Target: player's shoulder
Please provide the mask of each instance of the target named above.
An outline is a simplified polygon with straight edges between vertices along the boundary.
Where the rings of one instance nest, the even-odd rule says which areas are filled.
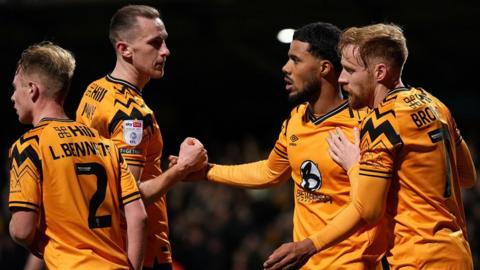
[[[47,121],[41,121],[38,125],[32,128],[23,134],[13,143],[12,148],[14,147],[21,148],[25,148],[29,146],[30,145],[37,147],[40,141],[41,136],[45,129],[50,123]]]
[[[398,105],[398,101],[401,97],[401,93],[408,90],[407,87],[390,92],[380,104],[375,108],[369,111],[367,115],[362,122],[360,135],[363,141],[367,141],[370,143],[375,143],[380,141],[384,143],[388,141],[390,144],[395,145],[401,142],[397,120],[397,115],[396,108]]]
[[[83,95],[82,100],[90,102],[103,103],[109,100],[107,97],[114,97],[116,94],[116,89],[115,84],[108,80],[107,75],[92,82],[88,85]]]
[[[13,161],[16,161],[17,167],[19,167],[28,159],[32,160],[32,161],[37,167],[41,167],[41,163],[39,155],[40,150],[39,146],[42,135],[45,129],[50,124],[47,122],[40,122],[39,124],[26,132],[22,135],[14,142],[10,148],[9,157],[10,155],[10,168],[13,164]]]
[[[293,118],[300,117],[300,118],[304,117],[305,114],[308,108],[308,103],[303,103],[296,106],[290,111],[289,118]]]
[[[359,109],[353,109],[349,107],[349,115],[352,116],[352,114],[354,118],[358,118],[360,120],[364,119],[369,113],[370,113],[371,109],[370,110],[367,106]]]
[[[429,119],[432,121],[436,119],[440,115],[450,114],[449,109],[436,97],[424,89],[419,87],[411,87],[407,88],[401,88],[391,91],[382,103],[380,104],[379,109],[384,111],[389,110],[393,110],[397,118],[414,118],[418,117],[422,119]]]
[[[382,120],[392,119],[396,117],[399,110],[403,110],[408,109],[408,105],[413,95],[414,96],[417,91],[418,90],[414,88],[400,87],[389,91],[386,96],[382,102],[375,108],[367,112],[366,120],[371,120],[375,121]]]
[[[419,87],[402,87],[390,91],[384,100],[379,107],[387,108],[391,108],[397,111],[412,111],[421,110],[432,105],[438,105],[445,106],[439,100],[430,93],[424,89]]]
[[[357,126],[366,115],[367,109],[363,108],[358,110],[352,109],[349,105],[348,100],[343,100],[342,102],[324,114],[316,118],[309,110],[307,115],[309,119],[313,124],[318,125],[322,123],[326,123],[327,125],[342,126],[350,127]]]

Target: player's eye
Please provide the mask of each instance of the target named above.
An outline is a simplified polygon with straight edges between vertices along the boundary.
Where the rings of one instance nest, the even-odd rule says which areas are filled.
[[[156,49],[160,49],[163,43],[163,40],[161,39],[155,39],[151,41],[150,44],[151,45]]]

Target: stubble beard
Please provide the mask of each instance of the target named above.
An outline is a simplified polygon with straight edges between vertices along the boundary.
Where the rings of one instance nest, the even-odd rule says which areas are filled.
[[[319,81],[317,80],[310,80],[305,86],[303,89],[297,91],[297,92],[290,94],[288,98],[289,102],[296,105],[302,103],[306,102],[310,102],[319,96],[320,92],[320,88],[321,86]]]
[[[359,99],[354,97],[350,94],[348,98],[349,104],[349,106],[353,109],[357,110],[362,108],[366,106],[362,104],[361,103]]]

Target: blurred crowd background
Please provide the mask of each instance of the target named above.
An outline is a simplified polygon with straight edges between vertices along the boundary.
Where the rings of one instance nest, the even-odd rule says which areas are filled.
[[[74,52],[77,60],[77,67],[70,94],[65,105],[68,114],[73,117],[83,91],[90,82],[109,73],[114,65],[114,53],[108,40],[108,22],[115,10],[127,3],[148,4],[159,8],[169,34],[167,45],[171,51],[164,79],[150,82],[144,90],[143,96],[156,115],[165,143],[164,158],[177,153],[180,142],[187,136],[195,136],[205,144],[212,162],[224,164],[242,163],[266,158],[280,131],[280,126],[292,107],[287,101],[281,68],[287,59],[288,44],[277,42],[276,35],[283,28],[297,28],[313,21],[328,21],[342,28],[379,22],[394,22],[404,27],[410,51],[404,75],[404,83],[423,87],[434,94],[450,107],[479,168],[478,155],[480,137],[478,101],[480,94],[476,81],[479,53],[474,36],[478,31],[480,24],[476,18],[480,12],[480,8],[471,1],[401,1],[397,5],[377,0],[358,1],[306,0],[289,1],[207,0],[123,1],[91,0],[0,0],[0,28],[2,57],[0,83],[0,253],[0,269],[22,269],[27,253],[12,242],[8,234],[8,148],[28,127],[19,124],[10,99],[16,62],[22,50],[36,42],[51,40]],[[272,189],[245,190],[202,182],[178,183],[168,194],[171,240],[178,269],[232,269],[236,270],[259,269],[268,255],[283,242],[291,241],[293,202],[291,181]],[[476,266],[480,270],[480,185],[477,180],[477,187],[463,191],[470,243]]]

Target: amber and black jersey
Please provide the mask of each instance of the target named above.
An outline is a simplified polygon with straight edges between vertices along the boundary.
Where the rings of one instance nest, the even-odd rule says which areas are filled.
[[[40,232],[46,236],[47,242],[44,252],[45,263],[49,269],[129,269],[124,238],[120,223],[124,204],[141,198],[134,178],[115,145],[109,140],[103,138],[94,130],[73,120],[43,119],[39,124],[19,138],[10,148],[10,183],[9,206],[13,211],[25,209],[38,212],[40,216]]]
[[[466,269],[471,256],[466,236],[466,227],[457,168],[456,149],[463,140],[449,110],[443,103],[422,88],[398,88],[390,92],[382,103],[366,117],[362,124],[361,133],[361,157],[358,182],[365,178],[372,178],[391,182],[387,203],[386,215],[391,229],[388,236],[390,249],[388,259],[393,269],[399,269],[403,267],[412,267],[416,269]],[[467,264],[459,266],[449,262],[447,258],[454,258]]]
[[[318,118],[314,116],[307,104],[299,105],[292,110],[289,118],[284,121],[281,131],[268,160],[236,166],[214,165],[208,174],[208,178],[212,181],[247,187],[273,186],[290,175],[294,182],[294,195],[295,205],[293,219],[293,240],[299,241],[315,234],[333,219],[350,201],[350,184],[346,171],[333,161],[328,153],[328,144],[326,140],[330,131],[334,132],[337,126],[353,141],[353,128],[359,126],[360,122],[366,114],[366,110],[351,110],[346,101],[338,107]],[[321,251],[313,256],[301,269],[374,269],[379,262],[386,248],[386,242],[381,239],[379,232],[383,227],[372,225],[356,233],[346,240],[328,249]]]
[[[141,90],[126,81],[108,75],[91,83],[87,88],[77,110],[77,121],[95,129],[103,136],[112,140],[119,149],[129,166],[138,166],[143,168],[140,181],[149,180],[161,174],[160,162],[163,145],[161,133],[153,112],[146,104],[141,94]],[[165,195],[147,207],[149,234],[144,262],[144,266],[151,267],[156,259],[159,263],[168,263],[172,262],[170,244],[168,238],[168,221]]]

